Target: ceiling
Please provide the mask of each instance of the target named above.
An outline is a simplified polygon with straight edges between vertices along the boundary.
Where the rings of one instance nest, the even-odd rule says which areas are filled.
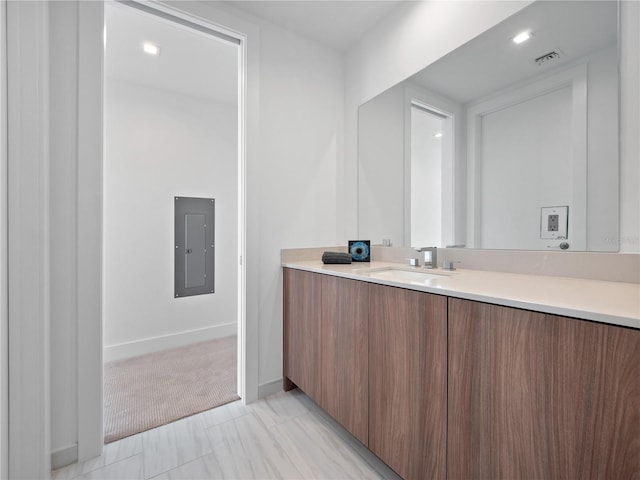
[[[125,81],[228,104],[236,102],[238,85],[237,70],[238,52],[236,47],[209,35],[189,29],[180,25],[115,2],[105,2],[106,43],[105,52],[105,76]],[[259,17],[340,51],[344,51],[404,0],[300,1],[259,1],[227,0],[224,4]],[[143,42],[152,42],[160,47],[160,56],[153,56],[142,51]]]
[[[615,46],[617,39],[617,2],[606,1],[537,1],[413,76],[411,80],[428,89],[463,104],[524,80],[579,59],[589,53],[608,46]],[[535,62],[536,58],[559,49],[561,58],[539,66]],[[518,46],[510,40],[523,30],[532,30],[533,37]]]
[[[617,16],[616,1],[538,1],[441,59],[413,77],[413,81],[461,103],[466,102],[549,69],[562,65],[608,43],[614,44],[617,37]],[[216,38],[114,2],[106,2],[105,11],[106,37],[105,76],[225,103],[235,103],[237,99],[237,47]],[[337,49],[344,50],[401,4],[403,0],[301,1],[260,1],[226,0],[226,4],[257,16]],[[539,68],[534,62],[535,58],[559,47],[562,53],[561,59]],[[509,40],[524,28],[533,30],[533,38],[519,46]],[[142,52],[142,44],[148,40],[160,46],[161,54],[155,57]]]
[[[367,31],[387,16],[395,8],[405,0],[353,0],[349,1],[339,0],[291,0],[279,1],[264,0],[258,1],[236,0],[227,0],[226,3],[238,9],[262,18],[268,21],[304,36],[341,51],[345,51]]]
[[[105,2],[106,45],[104,65],[106,77],[118,79],[138,84],[231,105],[236,103],[238,98],[238,47],[207,34],[187,28],[140,11],[135,8],[113,2]],[[151,42],[160,47],[160,55],[154,56],[145,53],[142,47],[144,42]]]

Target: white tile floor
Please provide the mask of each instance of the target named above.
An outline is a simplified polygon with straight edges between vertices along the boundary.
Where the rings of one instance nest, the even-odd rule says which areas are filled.
[[[398,479],[399,477],[298,390],[278,393],[247,406],[235,402],[107,445],[102,456],[96,459],[62,468],[52,473],[52,479],[111,479],[126,480],[149,479],[353,479]]]

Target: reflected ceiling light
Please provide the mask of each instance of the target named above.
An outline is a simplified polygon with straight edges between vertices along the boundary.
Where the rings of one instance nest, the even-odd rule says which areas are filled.
[[[159,55],[160,51],[160,48],[156,45],[152,43],[146,41],[143,45],[143,51],[151,55]]]
[[[525,32],[522,32],[517,35],[512,39],[514,43],[519,44],[524,42],[530,38],[532,34],[528,31],[523,31]]]
[[[435,136],[433,137],[438,138],[440,138],[444,135],[440,132],[437,133],[433,135]]]

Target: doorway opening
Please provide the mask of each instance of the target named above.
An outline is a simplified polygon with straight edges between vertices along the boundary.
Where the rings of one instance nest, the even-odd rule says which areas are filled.
[[[410,197],[410,246],[444,246],[450,234],[443,226],[443,220],[446,216],[446,207],[451,203],[452,189],[451,173],[453,161],[453,120],[452,116],[432,107],[412,100],[410,112],[410,163],[409,167]]]
[[[106,443],[239,399],[241,364],[242,271],[239,261],[242,251],[243,221],[241,155],[241,42],[223,33],[138,5],[105,1],[103,217],[103,348],[104,370],[104,439]],[[215,215],[200,226],[210,232],[203,253],[197,257],[207,261],[207,268],[200,269],[194,254],[189,257],[189,276],[178,274],[176,257],[195,253],[178,241],[175,234],[199,236],[193,229],[200,213],[186,211],[180,225],[176,201],[185,198],[206,199],[215,205]],[[198,289],[198,295],[179,295],[175,293],[198,285],[192,274],[201,270],[207,290]]]

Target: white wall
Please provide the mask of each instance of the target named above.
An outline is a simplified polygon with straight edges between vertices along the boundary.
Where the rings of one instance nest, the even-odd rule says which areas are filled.
[[[337,52],[265,22],[259,22],[261,30],[260,39],[261,82],[260,105],[260,133],[259,146],[250,165],[254,174],[259,173],[260,184],[254,192],[254,208],[259,208],[260,216],[259,231],[247,241],[256,244],[259,254],[260,289],[259,306],[260,315],[259,372],[260,384],[279,383],[282,376],[282,284],[280,262],[280,249],[298,246],[322,246],[335,244],[336,220],[336,165],[342,161],[343,141],[343,94],[344,80],[342,56]]]
[[[236,333],[238,248],[237,243],[237,109],[232,98],[224,104],[106,77],[104,113],[105,117],[104,198],[104,361],[131,356]],[[215,293],[175,299],[173,294],[174,272],[174,196],[215,198]],[[236,71],[219,74],[236,76]],[[229,47],[232,56],[234,47]]]
[[[560,243],[540,239],[540,208],[567,205],[569,209],[569,242],[575,242],[577,235],[584,244],[585,225],[576,225],[571,216],[574,208],[573,197],[572,110],[572,89],[568,86],[482,116],[481,143],[480,191],[476,199],[481,204],[474,206],[479,210],[477,247],[493,249],[514,249],[537,250]]]
[[[7,289],[7,270],[6,266],[7,252],[7,197],[5,193],[7,188],[7,100],[6,96],[7,88],[7,75],[6,38],[3,34],[0,38],[0,190],[2,194],[0,198],[0,259],[0,291],[4,292],[0,296],[0,479],[8,477],[8,367],[8,332],[7,299],[5,293]],[[6,3],[1,3],[0,8],[0,24],[2,29],[6,29]]]
[[[619,107],[612,99],[621,99],[619,89],[620,82],[618,71],[617,45],[593,53],[588,59],[587,150],[587,251],[618,251],[622,247],[617,237],[620,228],[618,208],[627,208],[617,204],[621,188],[620,181],[620,164],[624,161],[620,154],[620,110],[625,108],[623,101]]]
[[[621,39],[621,67],[620,72],[621,76],[620,155],[620,251],[625,252],[640,252],[640,187],[640,134],[640,67],[640,2],[632,0],[625,0],[620,3],[621,7],[620,19]]]
[[[405,245],[404,216],[404,195],[405,173],[404,169],[405,159],[405,91],[404,84],[400,84],[379,95],[374,101],[368,102],[360,107],[358,130],[358,140],[371,139],[375,141],[360,141],[358,147],[359,155],[362,160],[358,172],[358,237],[362,239],[370,239],[373,244],[381,244],[383,239],[390,239],[393,245]]]

